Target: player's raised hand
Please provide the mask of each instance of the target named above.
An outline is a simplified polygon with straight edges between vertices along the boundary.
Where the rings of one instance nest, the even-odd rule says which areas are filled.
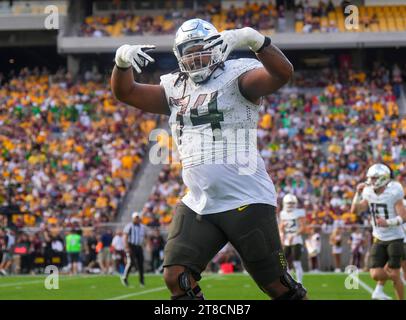
[[[203,50],[209,49],[219,45],[222,55],[222,61],[225,61],[231,52],[236,49],[249,47],[252,51],[257,52],[263,45],[266,37],[254,29],[250,27],[244,27],[246,28],[230,30],[223,31],[216,35],[210,36],[204,39],[204,41],[208,42],[203,48]]]
[[[141,68],[147,66],[149,62],[153,63],[155,60],[146,53],[147,51],[155,49],[157,47],[154,45],[130,45],[126,44],[119,47],[116,52],[115,58],[115,62],[118,67],[123,68],[127,68],[131,66],[138,72],[136,73],[142,73]]]
[[[356,190],[359,194],[362,193],[363,189],[366,187],[366,183],[361,183],[357,185]]]
[[[387,227],[389,226],[386,220],[380,217],[377,217],[376,219],[376,223],[378,227]]]

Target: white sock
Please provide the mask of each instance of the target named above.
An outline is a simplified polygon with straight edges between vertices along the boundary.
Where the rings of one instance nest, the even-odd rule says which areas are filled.
[[[293,261],[293,265],[295,270],[296,278],[296,280],[300,283],[302,283],[303,277],[303,270],[302,266],[301,261]]]
[[[375,292],[381,293],[385,293],[383,291],[384,286],[378,283],[375,289]]]

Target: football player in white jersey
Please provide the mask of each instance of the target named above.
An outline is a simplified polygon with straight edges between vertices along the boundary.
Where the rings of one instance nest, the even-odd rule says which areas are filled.
[[[112,90],[116,97],[123,102],[148,112],[170,115],[169,122],[182,165],[182,178],[189,190],[177,207],[170,228],[164,256],[164,278],[173,299],[204,299],[197,282],[201,279],[201,273],[212,258],[229,240],[238,251],[245,267],[261,289],[271,297],[277,299],[304,299],[307,291],[288,274],[278,230],[276,215],[276,192],[256,145],[256,131],[261,97],[271,94],[288,82],[293,73],[292,65],[279,49],[271,43],[271,39],[248,27],[219,33],[213,25],[201,19],[192,19],[183,23],[176,33],[173,50],[180,67],[179,71],[163,75],[159,85],[135,83],[131,66],[138,72],[146,65],[155,61],[145,52],[155,47],[150,45],[123,45],[116,51],[115,66],[112,75]],[[258,59],[243,59],[227,60],[228,55],[235,49],[249,49],[253,51]]]
[[[405,286],[406,286],[406,222],[405,224],[404,222],[403,227],[405,234],[404,242],[403,247],[403,251],[402,268],[402,281]],[[406,208],[406,199],[405,200],[404,198],[403,203]]]
[[[396,294],[399,300],[403,300],[403,285],[400,276],[400,270],[403,251],[403,243],[405,235],[402,225],[406,219],[406,209],[403,203],[404,191],[402,185],[398,182],[391,179],[391,171],[385,164],[374,164],[367,170],[367,179],[366,183],[361,183],[357,186],[351,209],[353,213],[365,212],[369,209],[373,231],[374,242],[370,250],[369,264],[371,277],[379,283],[371,297],[374,299],[387,299],[387,297],[383,292],[383,282],[389,279],[393,281]]]
[[[303,271],[301,259],[303,248],[303,234],[305,230],[305,211],[298,208],[298,201],[295,195],[289,193],[284,196],[282,201],[283,207],[280,213],[280,220],[279,224],[282,237],[282,241],[286,258],[289,264],[293,264],[297,281],[303,284]]]

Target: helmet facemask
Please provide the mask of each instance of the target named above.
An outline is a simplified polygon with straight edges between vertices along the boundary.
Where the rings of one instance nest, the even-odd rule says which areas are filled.
[[[371,186],[375,190],[385,186],[389,183],[391,178],[389,169],[387,166],[380,164],[376,164],[372,166],[371,166],[367,173],[367,179],[366,183]]]
[[[286,202],[284,205],[284,209],[289,212],[290,212],[296,209],[297,205],[297,203],[295,202]]]
[[[372,186],[374,190],[381,188],[388,184],[390,180],[390,177],[385,175],[386,176],[372,176],[368,177],[367,181],[367,185],[368,185]]]
[[[217,47],[205,50],[203,50],[203,47],[206,43],[201,39],[199,40],[193,40],[181,45],[177,46],[177,50],[180,56],[179,61],[179,66],[182,72],[186,72],[193,82],[197,83],[205,81],[211,74],[214,70],[216,65],[221,62],[221,57],[219,48]]]

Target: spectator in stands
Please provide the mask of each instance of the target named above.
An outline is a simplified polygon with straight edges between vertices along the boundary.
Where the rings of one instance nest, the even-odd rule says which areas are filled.
[[[106,229],[102,234],[100,238],[101,248],[101,249],[98,254],[98,262],[101,268],[101,272],[104,274],[112,273],[112,263],[111,246],[113,238],[112,232],[110,229]]]
[[[5,232],[0,229],[0,250],[2,254],[2,257],[0,261],[0,275],[7,275],[10,270],[10,268],[12,264],[12,254],[15,243],[15,236],[14,232],[10,229],[7,229]]]
[[[326,13],[328,14],[330,12],[334,11],[335,9],[334,5],[332,1],[333,0],[329,0],[326,7]]]
[[[310,266],[309,270],[313,272],[318,272],[320,267],[319,264],[319,255],[321,251],[321,241],[320,234],[318,228],[311,228],[310,231],[308,238],[305,240],[305,244],[308,252],[308,255],[310,262],[309,264]]]
[[[36,232],[30,236],[30,244],[31,242],[30,251],[30,265],[31,263],[30,269],[33,274],[38,273],[44,267],[43,254],[43,242],[42,237],[40,232]],[[42,262],[37,262],[37,260],[41,261]]]
[[[97,264],[97,252],[96,254],[97,239],[93,230],[84,238],[85,268],[86,272],[91,273],[97,273],[96,269],[99,270],[101,269],[95,267],[99,266]]]
[[[363,245],[364,247],[364,242],[363,235],[358,226],[353,226],[351,230],[352,232],[348,241],[351,247],[351,265],[355,265],[356,267],[360,269],[362,264],[362,257],[364,250]]]
[[[155,228],[152,234],[149,238],[149,240],[151,248],[151,271],[153,272],[157,272],[163,261],[163,251],[165,243],[165,242],[160,232],[159,228]]]
[[[334,260],[334,265],[335,269],[334,270],[336,273],[341,272],[341,257],[343,250],[343,241],[342,228],[340,227],[336,227],[333,231],[330,237],[330,244],[332,247],[332,253]]]
[[[48,264],[56,265],[58,267],[62,267],[66,264],[65,247],[63,239],[60,234],[58,230],[54,230],[51,232],[44,232],[46,244],[48,247],[47,251],[49,255],[48,257],[49,259],[49,263]]]
[[[285,10],[283,5],[281,4],[278,8],[278,31],[281,32],[285,32],[286,30],[286,25]]]
[[[81,231],[79,230],[72,230],[67,234],[65,242],[66,244],[66,251],[68,259],[68,262],[70,266],[70,273],[75,275],[78,273],[79,269],[80,259],[80,255],[82,248],[82,240]]]
[[[15,243],[14,250],[13,263],[15,266],[15,272],[18,273],[26,274],[30,272],[31,263],[30,258],[30,254],[29,250],[31,243],[30,243],[28,235],[25,233],[20,233],[17,238],[16,245]]]
[[[296,11],[295,16],[295,20],[298,21],[304,21],[304,13],[302,8],[300,8]]]
[[[4,267],[2,266],[6,263],[2,261],[7,253],[7,244],[6,237],[2,229],[0,229],[0,275],[7,275],[7,272],[6,272]]]
[[[112,245],[111,245],[113,252],[113,258],[115,265],[115,270],[120,274],[124,273],[125,259],[125,245],[124,240],[123,233],[121,229],[118,229],[112,241]]]

